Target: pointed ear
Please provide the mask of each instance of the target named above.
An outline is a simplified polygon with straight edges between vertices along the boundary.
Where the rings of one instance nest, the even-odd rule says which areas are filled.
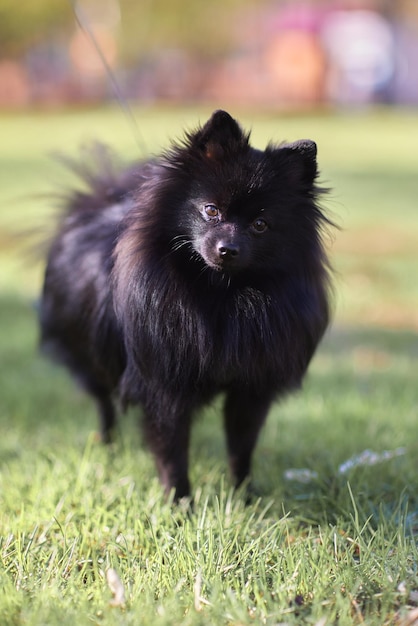
[[[314,141],[308,139],[305,139],[282,145],[277,150],[282,160],[282,166],[286,168],[286,175],[295,183],[312,185],[318,175],[317,160],[317,147]]]
[[[244,134],[238,123],[226,112],[217,109],[206,123],[192,138],[192,145],[200,150],[210,159],[217,160],[221,160],[226,153],[236,151],[248,147],[249,136]]]

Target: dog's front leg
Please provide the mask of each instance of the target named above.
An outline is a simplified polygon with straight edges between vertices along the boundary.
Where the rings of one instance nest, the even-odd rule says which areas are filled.
[[[189,410],[174,410],[172,405],[168,410],[162,409],[165,402],[160,404],[159,410],[155,406],[152,411],[146,410],[145,414],[144,429],[146,440],[154,456],[160,479],[167,495],[173,490],[175,501],[190,494],[190,486],[188,474],[188,457],[191,416]]]
[[[249,476],[251,467],[251,458],[261,429],[265,421],[272,400],[269,394],[265,395],[261,393],[237,386],[227,392],[224,409],[224,418],[230,469],[237,487]]]

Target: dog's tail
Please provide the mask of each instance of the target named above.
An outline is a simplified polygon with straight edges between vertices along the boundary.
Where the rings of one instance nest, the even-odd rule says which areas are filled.
[[[143,164],[137,163],[128,167],[124,166],[109,147],[99,142],[82,147],[80,157],[76,158],[59,153],[54,155],[56,159],[75,174],[82,183],[82,188],[64,189],[55,194],[55,199],[66,214],[91,210],[99,210],[111,205],[121,202],[139,185],[142,176]]]
[[[46,256],[55,237],[62,227],[64,222],[71,216],[84,213],[99,212],[110,206],[123,203],[139,186],[144,177],[145,163],[138,162],[133,164],[127,165],[107,146],[99,142],[95,142],[81,147],[79,154],[74,157],[59,153],[54,153],[52,157],[75,175],[79,182],[61,185],[54,190],[46,193],[38,194],[35,198],[46,202],[54,209],[48,221],[20,229],[14,236],[22,241],[22,257],[28,262],[33,263]]]

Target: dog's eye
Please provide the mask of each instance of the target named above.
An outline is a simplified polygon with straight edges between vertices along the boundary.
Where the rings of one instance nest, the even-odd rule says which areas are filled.
[[[210,219],[216,218],[219,217],[219,211],[217,207],[213,204],[206,204],[204,208],[204,212],[206,216]]]
[[[258,218],[251,224],[252,228],[255,232],[260,233],[264,232],[268,227],[267,223],[264,219]]]

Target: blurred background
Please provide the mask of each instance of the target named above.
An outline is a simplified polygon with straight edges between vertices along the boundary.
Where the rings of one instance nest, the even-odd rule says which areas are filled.
[[[104,102],[115,97],[106,66],[114,71],[125,96],[143,103],[168,102],[194,103],[221,100],[240,105],[303,108],[332,105],[355,106],[375,103],[418,104],[418,3],[414,0],[215,0],[206,3],[200,0],[52,0],[0,0],[0,107],[7,108]]]

